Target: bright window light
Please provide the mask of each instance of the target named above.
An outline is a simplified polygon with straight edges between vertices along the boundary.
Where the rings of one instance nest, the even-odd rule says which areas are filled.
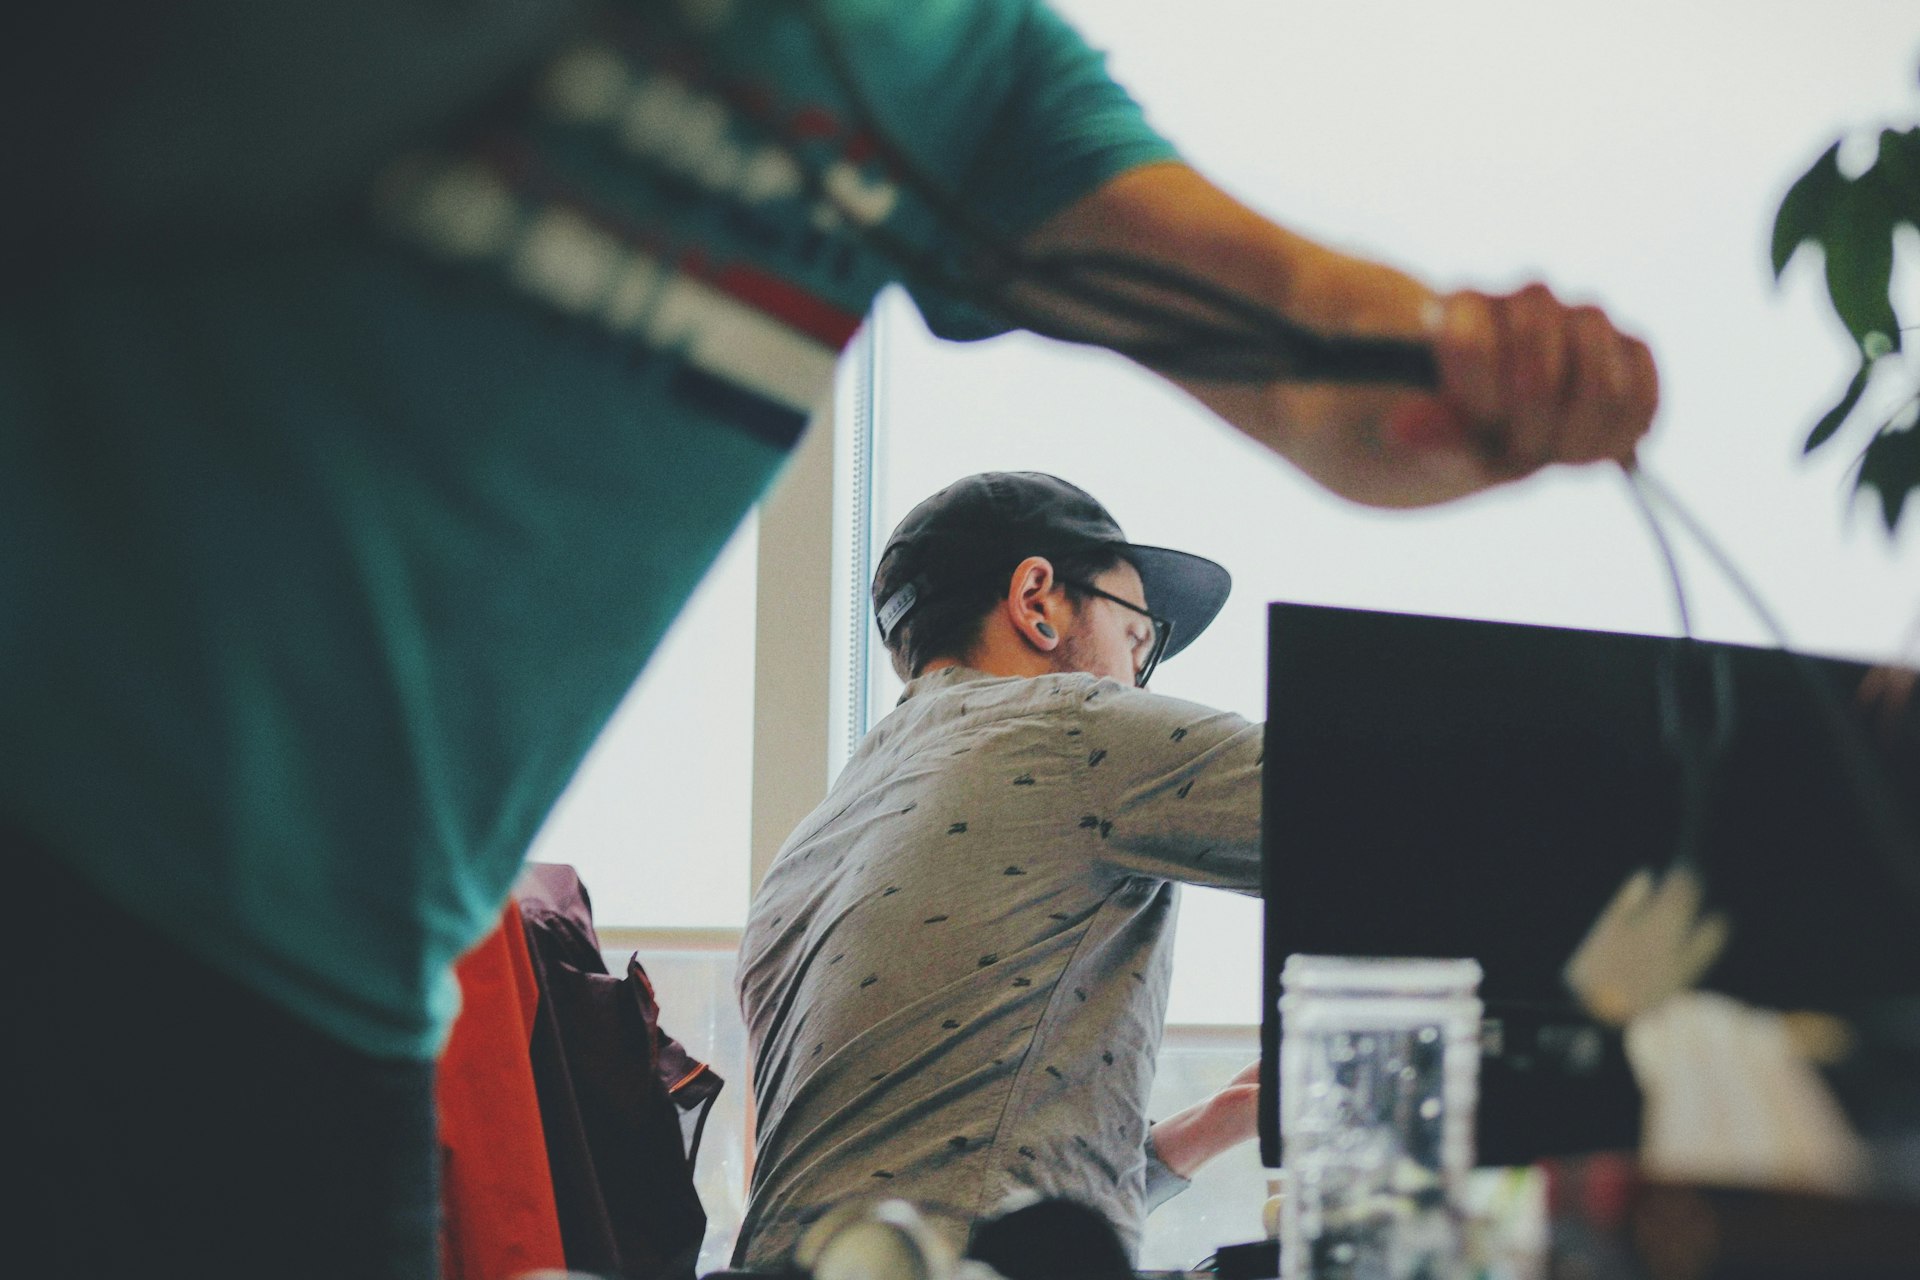
[[[1192,161],[1254,207],[1311,236],[1398,264],[1443,287],[1509,288],[1539,276],[1566,299],[1598,302],[1651,342],[1662,365],[1663,411],[1643,459],[1728,546],[1804,650],[1877,658],[1895,655],[1920,612],[1920,517],[1891,543],[1870,508],[1849,504],[1851,454],[1843,444],[1802,460],[1801,440],[1853,371],[1844,337],[1823,303],[1816,254],[1798,263],[1776,289],[1767,260],[1772,215],[1788,183],[1846,127],[1919,119],[1920,22],[1910,4],[1857,0],[1829,5],[1626,2],[1587,7],[1504,0],[1274,4],[1267,0],[1066,0],[1062,3]],[[1672,632],[1675,614],[1656,554],[1615,473],[1562,471],[1436,511],[1383,515],[1332,498],[1207,416],[1180,393],[1112,356],[1017,335],[969,348],[933,341],[900,294],[879,311],[877,537],[920,499],[959,476],[988,468],[1053,470],[1101,497],[1135,540],[1189,549],[1223,561],[1236,576],[1236,594],[1208,635],[1155,676],[1156,689],[1260,718],[1264,708],[1265,603],[1275,599],[1635,631]],[[1176,961],[1173,1021],[1257,1021],[1257,906],[1190,891]],[[1766,643],[1768,638],[1701,556],[1682,548],[1698,631],[1715,638]],[[886,672],[876,715],[893,701]]]

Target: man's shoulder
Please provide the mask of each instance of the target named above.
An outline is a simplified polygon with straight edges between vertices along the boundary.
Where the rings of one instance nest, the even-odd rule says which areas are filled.
[[[1114,723],[1139,723],[1145,725],[1193,726],[1208,724],[1241,728],[1250,723],[1235,713],[1166,694],[1121,683],[1109,678],[1084,676],[1078,678],[1089,682],[1080,687],[1080,704],[1089,715]]]
[[[928,705],[934,719],[951,728],[971,721],[977,728],[994,721],[1002,732],[1018,733],[1022,725],[1048,731],[1064,720],[1083,723],[1092,715],[1109,722],[1136,720],[1154,724],[1180,719],[1192,709],[1192,705],[1165,698],[1103,676],[1082,672],[1060,672],[1034,676],[988,677],[955,685],[940,692],[938,703]]]
[[[1034,676],[992,674],[963,667],[948,667],[912,680],[902,698],[899,712],[887,719],[907,722],[996,713],[1019,714],[1023,712],[1071,707],[1083,701],[1092,685],[1104,684],[1119,689],[1116,683],[1083,673],[1062,673]],[[877,729],[887,727],[886,720]]]
[[[1105,676],[1084,672],[1062,672],[1031,676],[995,676],[952,668],[914,682],[904,700],[899,712],[875,730],[924,728],[935,722],[986,715],[1014,717],[1049,714],[1095,714],[1108,721],[1176,724],[1226,721],[1243,727],[1248,722],[1234,713],[1127,684]]]

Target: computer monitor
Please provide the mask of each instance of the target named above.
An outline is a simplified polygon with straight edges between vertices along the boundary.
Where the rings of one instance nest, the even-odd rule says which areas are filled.
[[[1766,1007],[1847,1011],[1865,1000],[1920,993],[1920,715],[1874,726],[1856,707],[1866,664],[1729,644],[1283,603],[1271,605],[1264,795],[1265,905],[1262,1130],[1264,1163],[1278,1166],[1277,1061],[1279,970],[1289,953],[1477,958],[1489,1017],[1504,1030],[1483,1062],[1478,1150],[1484,1164],[1513,1164],[1576,1151],[1633,1146],[1640,1105],[1618,1041],[1577,1010],[1560,977],[1566,961],[1607,902],[1636,868],[1666,866],[1686,843],[1711,905],[1731,919],[1730,943],[1701,985]]]

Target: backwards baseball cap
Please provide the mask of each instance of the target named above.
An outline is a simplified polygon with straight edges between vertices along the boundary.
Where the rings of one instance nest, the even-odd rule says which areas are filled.
[[[1040,472],[988,472],[963,478],[916,505],[895,529],[882,552],[872,594],[882,639],[890,638],[915,609],[944,591],[979,581],[983,572],[1009,571],[1025,556],[1109,548],[1134,566],[1141,577],[1148,611],[1172,626],[1160,659],[1179,653],[1205,630],[1221,609],[1231,589],[1231,576],[1219,563],[1189,553],[1128,542],[1116,521],[1092,495],[1057,477]]]

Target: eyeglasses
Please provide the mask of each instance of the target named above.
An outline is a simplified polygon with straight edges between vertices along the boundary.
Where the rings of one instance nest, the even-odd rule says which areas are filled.
[[[1061,585],[1114,603],[1149,620],[1153,634],[1152,644],[1146,657],[1136,667],[1136,687],[1145,687],[1167,649],[1174,627],[1172,620],[1161,617],[1123,598],[1087,583],[1062,579]]]

